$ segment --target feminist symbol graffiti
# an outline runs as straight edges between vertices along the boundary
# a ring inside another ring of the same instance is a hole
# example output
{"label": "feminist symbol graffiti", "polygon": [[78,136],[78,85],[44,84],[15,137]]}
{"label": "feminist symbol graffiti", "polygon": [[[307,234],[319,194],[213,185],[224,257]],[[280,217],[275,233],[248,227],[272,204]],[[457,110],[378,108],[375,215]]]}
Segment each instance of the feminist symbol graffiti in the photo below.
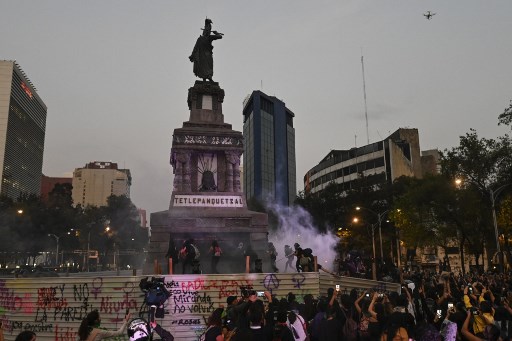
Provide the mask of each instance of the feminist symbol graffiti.
{"label": "feminist symbol graffiti", "polygon": [[296,288],[300,289],[302,284],[305,282],[305,276],[301,273],[297,273],[293,275],[292,280],[295,284],[294,283],[294,288]]}

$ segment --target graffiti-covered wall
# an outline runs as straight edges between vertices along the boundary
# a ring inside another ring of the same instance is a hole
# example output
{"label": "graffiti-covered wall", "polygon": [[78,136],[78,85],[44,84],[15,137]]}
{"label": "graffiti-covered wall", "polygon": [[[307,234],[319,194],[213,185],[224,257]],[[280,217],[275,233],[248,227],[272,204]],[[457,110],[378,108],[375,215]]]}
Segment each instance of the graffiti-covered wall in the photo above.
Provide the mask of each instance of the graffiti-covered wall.
{"label": "graffiti-covered wall", "polygon": [[[52,278],[0,279],[0,318],[3,323],[5,340],[13,340],[20,331],[28,329],[36,332],[39,340],[74,341],[81,321],[91,310],[97,309],[100,313],[103,328],[115,330],[121,326],[126,310],[129,309],[133,317],[138,315],[144,298],[139,286],[140,280],[146,277],[135,276],[131,277],[88,277],[74,278],[68,277]],[[290,291],[294,292],[300,301],[305,294],[325,294],[328,288],[339,284],[343,291],[365,288],[390,291],[399,289],[399,285],[343,277],[337,278],[316,273],[270,273],[266,274],[199,275],[172,275],[164,276],[164,284],[171,294],[165,305],[166,315],[157,321],[166,329],[172,332],[177,340],[196,340],[205,329],[205,322],[210,313],[221,305],[226,305],[227,296],[240,296],[243,288],[259,291],[268,291],[282,298]],[[116,340],[128,340],[124,335]]]}

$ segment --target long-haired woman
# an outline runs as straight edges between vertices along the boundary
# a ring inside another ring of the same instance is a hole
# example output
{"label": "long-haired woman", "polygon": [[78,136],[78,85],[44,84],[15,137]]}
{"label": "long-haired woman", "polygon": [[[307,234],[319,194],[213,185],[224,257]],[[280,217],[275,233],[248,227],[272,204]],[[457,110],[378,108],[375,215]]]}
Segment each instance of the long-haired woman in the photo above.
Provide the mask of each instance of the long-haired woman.
{"label": "long-haired woman", "polygon": [[102,329],[98,329],[101,323],[100,313],[96,310],[92,310],[82,321],[78,331],[78,334],[81,341],[96,341],[101,340],[105,338],[116,336],[124,334],[131,315],[127,314],[122,325],[118,330],[114,331],[110,331]]}

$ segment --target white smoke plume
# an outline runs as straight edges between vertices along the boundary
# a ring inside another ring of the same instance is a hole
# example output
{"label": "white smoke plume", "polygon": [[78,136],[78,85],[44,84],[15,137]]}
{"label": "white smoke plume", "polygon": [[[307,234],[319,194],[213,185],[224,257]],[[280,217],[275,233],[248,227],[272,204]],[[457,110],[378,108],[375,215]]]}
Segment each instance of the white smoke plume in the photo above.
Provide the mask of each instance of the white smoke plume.
{"label": "white smoke plume", "polygon": [[[269,241],[272,241],[278,252],[277,263],[280,272],[284,272],[287,259],[285,258],[284,246],[289,245],[293,248],[294,243],[299,243],[302,249],[311,248],[313,252],[313,255],[317,256],[317,262],[325,269],[329,271],[333,271],[336,255],[335,246],[339,239],[332,233],[320,234],[317,227],[314,226],[311,215],[306,210],[299,206],[286,207],[277,205],[269,205],[268,209],[274,212],[279,220],[276,232],[272,232],[269,237]],[[286,272],[295,272],[295,258],[293,259],[293,269],[288,268]]]}

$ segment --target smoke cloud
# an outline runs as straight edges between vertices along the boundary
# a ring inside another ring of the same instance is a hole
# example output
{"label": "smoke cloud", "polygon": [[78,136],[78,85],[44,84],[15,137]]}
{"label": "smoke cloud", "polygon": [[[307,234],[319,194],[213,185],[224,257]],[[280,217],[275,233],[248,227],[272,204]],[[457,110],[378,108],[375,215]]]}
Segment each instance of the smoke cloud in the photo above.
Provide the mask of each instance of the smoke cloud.
{"label": "smoke cloud", "polygon": [[[299,243],[302,249],[311,248],[313,252],[313,255],[317,256],[317,262],[323,266],[326,270],[333,271],[336,254],[335,248],[338,238],[332,233],[320,234],[317,227],[313,223],[312,217],[306,210],[299,206],[286,207],[272,204],[267,207],[279,218],[277,230],[269,235],[269,241],[272,241],[278,252],[277,263],[280,272],[284,272],[287,259],[284,250],[285,245],[289,245],[293,248],[294,243]],[[287,269],[287,272],[295,271],[295,264],[296,258],[293,259],[293,269]]]}

